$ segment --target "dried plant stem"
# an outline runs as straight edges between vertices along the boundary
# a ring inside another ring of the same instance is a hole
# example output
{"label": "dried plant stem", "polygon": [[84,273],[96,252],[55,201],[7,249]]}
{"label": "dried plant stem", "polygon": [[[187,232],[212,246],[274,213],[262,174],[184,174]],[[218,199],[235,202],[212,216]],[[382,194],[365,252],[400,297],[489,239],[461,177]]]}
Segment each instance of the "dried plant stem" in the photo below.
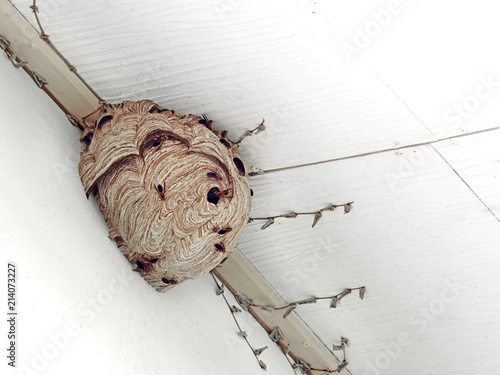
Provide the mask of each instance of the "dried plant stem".
{"label": "dried plant stem", "polygon": [[[352,288],[347,288],[336,295],[328,297],[313,297],[284,305],[285,306],[275,307],[253,303],[253,301],[247,297],[240,295],[243,301],[237,300],[246,311],[250,307],[259,308],[268,311],[280,310],[292,307],[292,310],[299,305],[304,304],[314,303],[318,300],[330,299],[335,301],[335,305],[339,301],[345,296],[356,290],[360,290],[360,298],[363,298],[365,293],[366,288],[363,285],[362,287]],[[223,294],[222,295],[229,310],[238,328],[240,335],[244,338],[262,369],[266,369],[266,365],[258,358],[259,353],[256,352],[247,339],[246,334],[242,329],[237,320],[234,311],[223,292],[224,290],[224,285],[219,283],[212,270],[211,272],[212,278],[213,278],[218,290],[217,295]],[[341,345],[337,346],[334,345],[334,350],[338,350],[342,349],[343,353],[343,359],[336,370],[324,369],[320,369],[311,367],[307,367],[309,375],[313,372],[332,373],[338,373],[347,366],[345,346],[349,343],[346,338],[341,337]],[[304,365],[306,364],[297,359],[298,362],[294,363],[289,355],[288,350],[284,349],[283,353],[295,373],[301,363]],[[286,312],[283,318],[285,318],[289,313],[289,311]]]}
{"label": "dried plant stem", "polygon": [[335,205],[331,205],[317,211],[311,212],[298,212],[296,213],[294,212],[286,214],[282,214],[273,216],[265,217],[249,218],[249,221],[252,222],[256,220],[267,220],[281,218],[293,218],[297,216],[304,215],[314,215],[318,212],[328,211],[332,211],[334,209],[341,207],[351,206],[354,202],[349,202],[345,204]]}
{"label": "dried plant stem", "polygon": [[321,218],[324,211],[333,211],[340,207],[344,207],[344,213],[349,213],[351,210],[353,202],[349,202],[344,204],[336,205],[331,204],[317,211],[311,212],[294,212],[272,216],[264,217],[249,218],[248,222],[250,223],[258,220],[267,221],[261,228],[263,230],[272,225],[277,218],[295,218],[301,215],[310,215],[314,216],[314,218],[312,225],[313,228]]}
{"label": "dried plant stem", "polygon": [[29,7],[32,9],[32,10],[34,14],[38,25],[40,29],[41,38],[46,41],[48,41],[48,35],[45,33],[43,28],[40,22],[38,15],[38,8],[36,5],[36,0],[33,0],[33,5]]}
{"label": "dried plant stem", "polygon": [[[307,300],[311,302],[302,302],[305,300],[290,303],[286,305],[280,307],[276,307],[275,310],[280,310],[288,308],[295,305],[305,304],[310,303],[314,303],[318,300],[326,300],[324,299],[330,300],[334,298],[338,299],[341,295],[346,294],[346,291],[348,291],[347,294],[350,293],[355,290],[359,290],[365,287],[358,287],[356,288],[347,288],[345,289],[341,292],[336,295],[328,297],[312,297]],[[258,307],[261,305],[252,304],[249,306]]]}
{"label": "dried plant stem", "polygon": [[73,72],[82,82],[92,93],[92,94],[101,101],[103,100],[100,97],[82,78],[77,72],[75,67],[71,65],[69,61],[63,56],[51,42],[49,39],[49,35],[46,34],[41,24],[38,14],[39,10],[36,4],[36,0],[33,0],[33,4],[29,7],[33,12],[38,25],[40,30],[40,35],[41,39],[45,41],[53,50],[64,62],[68,66],[69,70]]}
{"label": "dried plant stem", "polygon": [[251,136],[254,134],[257,134],[265,130],[266,128],[264,125],[264,123],[265,119],[263,119],[261,123],[255,128],[252,130],[248,130],[244,133],[240,137],[235,143],[237,145],[241,143],[246,137]]}
{"label": "dried plant stem", "polygon": [[[221,293],[228,308],[232,316],[239,331],[242,335],[242,336],[251,350],[256,359],[259,364],[259,366],[262,366],[257,354],[256,355],[255,350],[250,343],[247,338],[246,336],[245,338],[244,332],[241,328],[233,310],[224,293]],[[212,278],[213,278],[215,283],[219,289],[220,291],[221,287],[215,276],[213,272],[211,271]]]}

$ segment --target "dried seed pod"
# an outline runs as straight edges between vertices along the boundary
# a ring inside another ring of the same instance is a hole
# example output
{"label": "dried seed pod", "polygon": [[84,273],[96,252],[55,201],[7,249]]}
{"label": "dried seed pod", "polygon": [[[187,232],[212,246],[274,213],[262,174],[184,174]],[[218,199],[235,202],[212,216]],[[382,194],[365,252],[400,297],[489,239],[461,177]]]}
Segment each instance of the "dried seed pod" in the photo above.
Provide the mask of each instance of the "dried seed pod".
{"label": "dried seed pod", "polygon": [[337,298],[339,301],[347,295],[351,293],[351,290],[349,289],[343,289],[345,290],[341,292],[337,297]]}
{"label": "dried seed pod", "polygon": [[255,356],[256,354],[257,356],[261,354],[267,349],[268,349],[268,346],[266,346],[256,349],[254,349]]}
{"label": "dried seed pod", "polygon": [[322,213],[319,211],[315,213],[313,222],[312,227],[314,228],[315,226],[322,217]]}
{"label": "dried seed pod", "polygon": [[307,304],[315,303],[317,302],[317,298],[315,297],[312,297],[296,302],[298,305]]}
{"label": "dried seed pod", "polygon": [[248,309],[252,303],[252,302],[249,298],[245,296],[240,293],[236,293],[234,296],[237,302],[244,310],[248,311]]}
{"label": "dried seed pod", "polygon": [[274,312],[275,308],[273,306],[265,305],[261,305],[259,306],[260,310],[262,310],[270,313]]}
{"label": "dried seed pod", "polygon": [[338,365],[337,373],[338,372],[339,372],[345,368],[348,364],[345,360],[343,362]]}
{"label": "dried seed pod", "polygon": [[272,341],[277,342],[284,339],[284,337],[279,327],[277,326],[268,336]]}
{"label": "dried seed pod", "polygon": [[359,291],[359,295],[360,299],[362,299],[363,301],[366,291],[366,286],[365,288],[364,286],[360,288]]}
{"label": "dried seed pod", "polygon": [[330,308],[336,308],[338,304],[339,300],[335,297],[334,297],[331,299]]}
{"label": "dried seed pod", "polygon": [[264,230],[273,224],[274,224],[275,220],[274,222],[274,219],[269,219],[261,228],[261,230]]}
{"label": "dried seed pod", "polygon": [[295,304],[291,306],[287,309],[287,310],[283,315],[283,319],[286,319],[288,315],[297,308],[297,305]]}
{"label": "dried seed pod", "polygon": [[[182,115],[170,110],[164,110],[149,100],[126,102],[116,105],[106,104],[94,125],[88,127],[87,147],[82,153],[79,168],[79,173],[87,195],[94,194],[98,205],[109,227],[110,237],[116,240],[121,251],[153,287],[162,292],[185,280],[200,277],[214,268],[233,251],[249,217],[251,202],[248,175],[237,146],[226,138],[223,132],[210,130],[202,116]],[[213,227],[232,228],[224,232],[224,236],[213,232]],[[157,259],[154,263],[144,264],[143,259]],[[137,260],[144,266],[141,270]]]}

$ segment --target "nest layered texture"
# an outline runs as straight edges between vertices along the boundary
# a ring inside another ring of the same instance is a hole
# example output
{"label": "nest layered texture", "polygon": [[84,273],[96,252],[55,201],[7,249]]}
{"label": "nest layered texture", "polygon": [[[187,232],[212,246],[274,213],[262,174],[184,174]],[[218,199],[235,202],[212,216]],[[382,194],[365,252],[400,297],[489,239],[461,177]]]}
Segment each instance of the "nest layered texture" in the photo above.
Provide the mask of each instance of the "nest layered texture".
{"label": "nest layered texture", "polygon": [[249,217],[251,202],[248,175],[237,146],[227,139],[224,132],[212,131],[210,122],[197,115],[182,115],[170,110],[164,110],[148,100],[105,106],[88,137],[89,144],[80,156],[79,173],[87,195],[93,194],[109,228],[110,236],[134,267],[156,290],[163,292],[188,279],[194,279],[207,273],[227,258],[234,249]]}

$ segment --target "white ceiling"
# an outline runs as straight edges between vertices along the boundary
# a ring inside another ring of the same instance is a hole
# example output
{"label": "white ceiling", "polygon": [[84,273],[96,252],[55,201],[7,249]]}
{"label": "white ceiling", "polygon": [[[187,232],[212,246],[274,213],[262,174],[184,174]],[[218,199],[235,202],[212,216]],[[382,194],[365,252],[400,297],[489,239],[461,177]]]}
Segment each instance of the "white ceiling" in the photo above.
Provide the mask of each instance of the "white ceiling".
{"label": "white ceiling", "polygon": [[[500,178],[500,130],[482,131],[500,126],[497,112],[500,87],[500,53],[497,47],[500,28],[492,2],[412,1],[401,2],[365,1],[350,3],[335,1],[251,1],[228,0],[204,1],[96,1],[48,1],[39,3],[41,21],[52,41],[91,86],[108,102],[149,98],[166,107],[188,113],[206,113],[234,139],[265,117],[268,130],[243,142],[241,149],[247,163],[269,171],[251,180],[255,194],[252,216],[265,216],[292,211],[311,211],[332,203],[355,202],[351,214],[327,213],[314,229],[310,229],[311,218],[284,219],[262,232],[259,224],[249,224],[239,244],[243,252],[287,301],[317,295],[334,295],[346,287],[366,286],[368,290],[365,301],[348,296],[337,310],[329,310],[327,304],[303,306],[297,312],[326,345],[338,342],[341,335],[350,339],[348,358],[352,374],[436,374],[497,373],[500,369],[500,295],[497,286],[500,281]],[[358,35],[360,29],[373,33],[349,60],[343,51]],[[30,0],[14,2],[32,23]],[[398,337],[409,344],[397,350]],[[393,357],[384,353],[393,347]]]}

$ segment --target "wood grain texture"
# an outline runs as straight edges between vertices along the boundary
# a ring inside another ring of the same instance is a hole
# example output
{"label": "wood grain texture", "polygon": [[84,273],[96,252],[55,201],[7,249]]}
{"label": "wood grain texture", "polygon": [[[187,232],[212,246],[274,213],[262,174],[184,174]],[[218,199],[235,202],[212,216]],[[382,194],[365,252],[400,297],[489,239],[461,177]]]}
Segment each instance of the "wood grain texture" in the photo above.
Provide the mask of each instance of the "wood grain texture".
{"label": "wood grain texture", "polygon": [[497,18],[496,4],[487,0],[474,3],[445,0],[437,3],[430,0],[408,1],[366,0],[352,2],[346,2],[326,0],[313,0],[315,10],[328,21],[341,42],[335,47],[354,63],[358,61],[367,62],[387,84],[437,138],[442,139],[452,136],[498,127],[499,84],[500,78],[500,50],[491,47],[496,44],[500,28]]}
{"label": "wood grain texture", "polygon": [[146,100],[104,106],[99,117],[87,132],[90,143],[80,156],[79,172],[86,194],[93,194],[108,226],[110,238],[116,241],[121,251],[141,274],[156,290],[163,292],[174,287],[185,280],[202,276],[217,266],[233,251],[248,219],[251,205],[248,175],[236,145],[227,140],[222,132],[213,132],[210,124],[200,116],[190,115],[182,116],[173,111],[162,109],[152,102]]}
{"label": "wood grain texture", "polygon": [[[263,0],[253,2],[192,0],[185,3],[153,1],[142,3],[130,0],[117,2],[93,0],[83,3],[49,1],[40,7],[40,18],[52,41],[103,99],[113,103],[125,100],[151,99],[166,108],[171,108],[181,113],[205,113],[216,122],[214,126],[228,130],[230,139],[237,139],[245,130],[253,128],[265,117],[268,131],[246,141],[242,153],[247,163],[265,169],[272,169],[325,160],[432,140],[432,136],[365,62],[350,64],[338,50],[333,28],[305,1],[291,3],[281,0],[270,3]],[[28,19],[33,20],[26,0],[15,2]],[[301,139],[301,145],[297,148],[295,141]]]}

